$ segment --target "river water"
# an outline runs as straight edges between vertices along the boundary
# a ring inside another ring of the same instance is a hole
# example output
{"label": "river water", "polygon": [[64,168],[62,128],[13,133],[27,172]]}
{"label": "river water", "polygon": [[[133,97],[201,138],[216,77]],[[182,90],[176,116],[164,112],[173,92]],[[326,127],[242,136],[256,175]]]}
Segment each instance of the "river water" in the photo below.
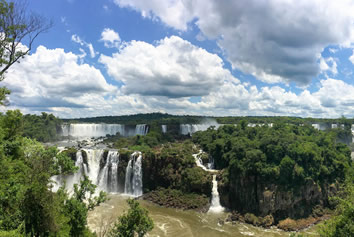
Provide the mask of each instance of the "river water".
{"label": "river water", "polygon": [[[228,214],[224,213],[201,213],[193,211],[184,211],[171,208],[164,208],[143,200],[139,200],[142,206],[146,208],[149,212],[149,216],[153,219],[155,227],[149,234],[149,236],[160,237],[195,237],[199,236],[206,237],[214,237],[219,236],[226,237],[231,236],[235,237],[248,236],[255,236],[276,237],[289,236],[289,233],[274,228],[270,229],[264,229],[241,223],[231,224],[232,223],[219,224],[219,220],[224,220]],[[109,196],[110,200],[98,207],[89,213],[88,220],[88,225],[91,230],[96,232],[98,236],[104,236],[103,234],[107,229],[109,225],[115,221],[117,217],[129,208],[126,202],[127,196],[115,194],[113,194]],[[313,229],[315,228],[311,228],[305,231],[306,235],[313,236],[317,236]]]}

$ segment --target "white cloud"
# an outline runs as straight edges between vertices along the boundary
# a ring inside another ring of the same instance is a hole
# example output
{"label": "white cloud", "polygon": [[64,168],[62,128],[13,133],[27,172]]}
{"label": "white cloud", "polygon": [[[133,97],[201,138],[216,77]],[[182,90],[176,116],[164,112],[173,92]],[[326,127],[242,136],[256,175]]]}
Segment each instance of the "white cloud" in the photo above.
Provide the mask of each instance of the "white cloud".
{"label": "white cloud", "polygon": [[[59,49],[50,50],[42,46],[38,47],[36,52],[28,56],[10,69],[0,86],[6,86],[12,90],[10,97],[10,105],[7,109],[19,108],[26,113],[45,111],[51,112],[62,117],[79,117],[128,114],[154,112],[158,111],[176,114],[199,114],[219,116],[224,115],[281,115],[313,117],[339,117],[343,115],[350,117],[354,117],[354,86],[348,84],[343,81],[329,78],[320,81],[319,89],[315,91],[303,90],[299,95],[278,86],[257,87],[248,83],[241,83],[231,75],[229,71],[223,68],[222,60],[216,55],[207,52],[176,36],[164,39],[153,45],[144,42],[134,41],[127,43],[125,47],[111,57],[101,56],[100,61],[105,64],[110,75],[126,84],[121,89],[107,83],[100,71],[90,65],[79,63],[81,56]],[[323,58],[322,68],[329,72],[333,66],[334,58]],[[200,96],[200,101],[195,103],[190,101],[190,96]]]}
{"label": "white cloud", "polygon": [[144,0],[114,0],[115,3],[121,7],[130,7],[139,11],[144,18],[150,18],[157,21],[159,17],[162,21],[168,25],[180,30],[187,30],[187,23],[191,21],[194,17],[191,11],[193,1],[176,0],[152,0],[148,1]]}
{"label": "white cloud", "polygon": [[353,53],[349,58],[349,59],[353,65],[354,63],[354,51],[353,49]]}
{"label": "white cloud", "polygon": [[122,91],[128,94],[135,94],[174,97],[185,97],[206,95],[215,90],[222,84],[224,80],[232,80],[237,81],[228,70],[224,69],[222,59],[215,54],[212,54],[203,49],[193,45],[189,42],[177,36],[172,36],[157,42],[156,46],[140,41],[132,41],[128,43],[118,52],[110,56],[101,55],[99,61],[105,65],[110,76],[118,81],[122,81],[125,85],[123,86]]}
{"label": "white cloud", "polygon": [[100,41],[103,41],[105,46],[105,47],[110,48],[118,48],[121,40],[118,33],[113,30],[109,28],[105,28],[102,32]]}
{"label": "white cloud", "polygon": [[325,58],[321,57],[320,60],[320,64],[319,62],[320,68],[320,72],[325,74],[326,75],[327,75],[329,71],[332,75],[334,75],[338,74],[337,65],[336,59],[332,57]]}
{"label": "white cloud", "polygon": [[149,2],[141,0],[115,0],[115,3],[121,7],[130,7],[140,12],[143,16],[160,20],[166,24],[179,30],[188,30],[188,25],[194,19],[203,34],[208,38],[217,39],[218,45],[223,49],[228,60],[234,68],[253,75],[259,79],[268,83],[283,82],[287,83],[294,82],[301,86],[307,85],[320,71],[317,58],[324,48],[330,45],[340,45],[348,48],[354,41],[354,2],[350,0],[335,1],[329,0],[290,0],[286,1],[278,0],[261,1],[255,0],[222,1],[208,0],[195,0],[191,1],[175,0],[154,0]]}
{"label": "white cloud", "polygon": [[97,57],[95,56],[99,53],[95,52],[95,51],[92,44],[90,43],[88,43],[81,39],[78,35],[74,34],[75,35],[72,35],[71,39],[72,41],[88,48],[90,53],[90,57],[92,58]]}
{"label": "white cloud", "polygon": [[297,95],[278,86],[257,88],[255,85],[248,88],[241,84],[234,84],[230,82],[224,82],[224,85],[220,87],[220,90],[211,93],[210,95],[202,97],[202,101],[198,102],[196,107],[203,111],[212,111],[212,115],[265,115],[274,116],[282,115],[310,117],[339,117],[342,115],[353,117],[354,101],[352,96],[354,92],[354,86],[347,84],[342,81],[329,78],[321,81],[320,89],[312,93],[306,90]]}
{"label": "white cloud", "polygon": [[[47,111],[63,117],[79,117],[128,114],[154,112],[158,111],[176,114],[199,114],[219,116],[224,115],[278,115],[322,117],[339,117],[343,115],[350,117],[354,117],[354,86],[339,80],[328,78],[321,81],[319,89],[313,92],[305,90],[298,95],[279,86],[265,87],[258,88],[247,83],[240,83],[225,70],[216,55],[210,54],[177,37],[170,37],[161,41],[155,46],[141,42],[132,41],[121,52],[127,60],[127,71],[119,73],[125,66],[119,59],[120,54],[102,59],[110,68],[112,75],[125,77],[134,84],[127,82],[126,86],[120,89],[108,84],[99,70],[86,64],[78,64],[79,56],[61,49],[50,50],[42,46],[38,47],[37,51],[12,67],[7,74],[1,86],[6,86],[12,90],[10,97],[10,105],[7,109],[19,108],[25,113]],[[153,88],[150,93],[139,88],[138,94],[128,94],[127,90],[132,85],[140,86],[133,83],[139,83],[148,90],[156,85],[174,91],[163,95],[155,96]],[[201,96],[199,102],[195,103],[175,92],[174,88],[184,88],[188,94],[196,94],[190,91],[189,85]],[[186,67],[187,75],[184,83],[181,78],[175,81],[169,79],[167,71],[176,74],[180,73],[177,62]],[[143,82],[134,77],[150,75],[164,75],[166,79],[149,77]],[[161,66],[159,61],[152,61],[152,56],[166,60],[166,55],[173,59]],[[142,59],[141,65],[131,66],[138,60],[129,57],[130,53],[137,53],[136,57]],[[194,64],[194,57],[202,59],[202,66]],[[188,77],[188,73],[195,75],[201,74],[210,78],[198,77]],[[191,53],[180,55],[178,49],[182,48]],[[206,85],[212,86],[217,84],[219,85],[209,90],[202,88]],[[158,80],[162,85],[157,85],[152,79]],[[141,69],[133,75],[133,69]],[[117,72],[112,71],[114,67],[118,67]],[[199,80],[203,80],[198,87],[193,85],[198,85]],[[218,74],[222,79],[217,81]],[[141,68],[146,63],[147,67]],[[162,69],[155,66],[160,65]]]}
{"label": "white cloud", "polygon": [[12,91],[10,98],[11,105],[20,107],[35,108],[39,110],[45,110],[49,108],[82,108],[91,106],[83,98],[88,97],[103,96],[113,92],[117,89],[107,83],[99,70],[87,64],[78,64],[79,56],[72,53],[65,53],[63,49],[48,49],[43,46],[39,46],[34,54],[26,56],[20,63],[10,68],[3,83],[7,87]]}

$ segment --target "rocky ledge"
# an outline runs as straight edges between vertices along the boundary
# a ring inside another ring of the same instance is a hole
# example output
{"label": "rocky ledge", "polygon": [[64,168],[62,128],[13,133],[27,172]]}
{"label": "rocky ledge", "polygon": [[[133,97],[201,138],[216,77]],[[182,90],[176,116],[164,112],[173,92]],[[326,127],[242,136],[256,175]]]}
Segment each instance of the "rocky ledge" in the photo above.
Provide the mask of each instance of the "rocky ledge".
{"label": "rocky ledge", "polygon": [[179,190],[173,189],[157,188],[159,189],[144,194],[142,198],[164,207],[175,208],[186,210],[192,209],[196,211],[205,212],[209,209],[209,199],[206,195],[202,195],[193,193],[184,193]]}

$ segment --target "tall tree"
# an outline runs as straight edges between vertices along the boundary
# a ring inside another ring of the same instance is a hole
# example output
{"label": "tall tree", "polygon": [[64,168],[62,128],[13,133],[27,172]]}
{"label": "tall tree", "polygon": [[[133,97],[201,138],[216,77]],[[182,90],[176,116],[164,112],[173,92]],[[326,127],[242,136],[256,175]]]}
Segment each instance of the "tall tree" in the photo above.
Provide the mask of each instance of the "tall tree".
{"label": "tall tree", "polygon": [[[12,65],[17,62],[31,51],[34,40],[42,33],[48,30],[53,24],[42,17],[42,16],[27,12],[26,3],[22,1],[12,1],[0,0],[0,82],[4,79],[5,74]],[[6,87],[0,87],[0,105],[5,105],[4,101],[10,92]]]}

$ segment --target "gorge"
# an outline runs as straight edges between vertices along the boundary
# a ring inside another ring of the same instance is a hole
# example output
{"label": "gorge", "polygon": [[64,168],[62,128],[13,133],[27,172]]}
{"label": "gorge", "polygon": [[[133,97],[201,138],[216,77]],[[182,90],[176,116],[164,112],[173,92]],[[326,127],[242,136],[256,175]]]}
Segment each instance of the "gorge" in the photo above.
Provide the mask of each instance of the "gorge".
{"label": "gorge", "polygon": [[[343,126],[329,126],[310,124],[310,126],[284,125],[260,123],[238,124],[220,124],[213,122],[208,124],[135,124],[90,124],[86,123],[64,124],[61,129],[64,136],[78,141],[101,137],[105,140],[107,134],[109,142],[103,147],[76,147],[74,162],[79,169],[76,174],[52,178],[62,184],[65,180],[69,188],[84,175],[88,175],[99,190],[106,191],[114,199],[120,200],[125,196],[140,197],[141,202],[152,210],[157,210],[144,200],[168,207],[197,210],[212,216],[213,221],[220,230],[225,229],[220,223],[231,223],[235,220],[268,227],[279,223],[287,217],[296,219],[312,215],[314,208],[327,208],[329,196],[337,192],[338,188],[332,181],[325,182],[318,188],[317,176],[311,176],[312,182],[300,180],[299,171],[308,169],[300,159],[290,165],[294,171],[294,177],[283,172],[282,163],[287,150],[282,151],[278,154],[267,150],[266,146],[255,147],[251,142],[247,146],[244,140],[261,139],[266,133],[281,131],[292,137],[306,130],[320,137],[335,129],[342,132]],[[281,135],[272,143],[272,138],[266,138],[270,144],[277,145],[286,136]],[[317,149],[323,149],[317,139],[311,146]],[[256,166],[261,164],[267,169],[252,168],[252,162]],[[297,190],[288,187],[288,182],[294,182]],[[258,232],[241,231],[240,236]],[[246,167],[244,159],[254,159]],[[180,199],[184,202],[177,202],[178,195],[187,194]],[[160,231],[169,233],[166,229],[160,226]],[[229,163],[231,159],[238,160],[238,163]],[[322,163],[327,158],[322,158],[317,162]],[[229,211],[238,213],[236,218]],[[67,152],[68,148],[60,148],[63,152]],[[196,196],[186,198],[190,194],[196,194]],[[160,225],[171,225],[170,221]],[[201,200],[194,203],[187,200]],[[150,143],[156,139],[159,143]],[[337,159],[333,153],[331,159]],[[293,158],[295,153],[289,153]],[[267,163],[274,159],[274,163]],[[304,155],[298,152],[299,157]],[[303,139],[300,135],[297,139]],[[260,140],[261,144],[266,141]]]}

